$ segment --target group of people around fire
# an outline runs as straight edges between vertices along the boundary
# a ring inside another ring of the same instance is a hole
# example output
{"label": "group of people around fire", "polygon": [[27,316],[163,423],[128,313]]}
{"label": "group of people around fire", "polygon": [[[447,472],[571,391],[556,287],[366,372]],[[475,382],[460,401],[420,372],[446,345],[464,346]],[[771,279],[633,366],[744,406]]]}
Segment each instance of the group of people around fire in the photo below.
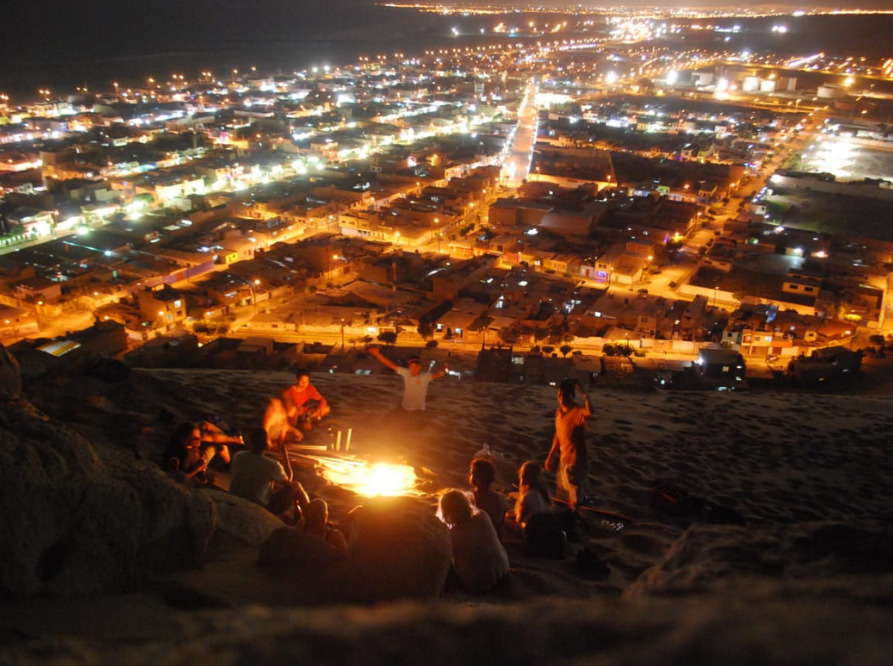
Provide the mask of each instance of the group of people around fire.
{"label": "group of people around fire", "polygon": [[[470,491],[453,488],[441,493],[437,514],[450,530],[453,558],[447,586],[481,594],[499,585],[509,572],[509,557],[503,544],[506,537],[522,538],[526,555],[560,558],[567,538],[561,528],[544,472],[555,472],[557,488],[566,496],[570,513],[586,502],[585,487],[589,461],[584,429],[591,414],[589,399],[576,380],[565,380],[558,386],[554,436],[543,465],[533,460],[525,462],[519,470],[514,506],[510,511],[506,495],[492,489],[497,474],[492,459],[486,455],[473,458],[469,472]],[[328,507],[322,498],[311,499],[301,483],[294,478],[287,454],[283,463],[265,454],[272,448],[284,449],[286,442],[299,442],[332,411],[329,403],[312,384],[309,371],[297,370],[294,383],[271,399],[263,417],[263,426],[252,429],[246,437],[230,435],[210,419],[180,425],[163,456],[168,471],[186,481],[198,482],[206,475],[210,461],[218,457],[222,467],[230,472],[229,492],[249,500],[339,550],[347,550],[346,536],[328,523]],[[404,379],[404,396],[396,412],[418,416],[425,411],[428,385],[448,372],[446,365],[438,372],[423,371],[418,357],[412,357],[406,369],[385,357],[377,347],[371,347],[368,353]],[[230,447],[242,449],[232,455]]]}

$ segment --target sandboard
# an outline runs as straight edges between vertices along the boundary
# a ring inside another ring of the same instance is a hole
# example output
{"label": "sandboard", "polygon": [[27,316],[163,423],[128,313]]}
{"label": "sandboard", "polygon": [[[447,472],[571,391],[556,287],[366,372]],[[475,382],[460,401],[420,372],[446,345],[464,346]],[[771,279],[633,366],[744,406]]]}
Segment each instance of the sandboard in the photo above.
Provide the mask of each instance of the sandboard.
{"label": "sandboard", "polygon": [[[579,504],[578,507],[579,511],[576,515],[585,522],[588,522],[584,516],[599,520],[598,527],[613,532],[619,532],[635,522],[633,518],[621,512],[611,510],[607,509]],[[553,503],[569,507],[568,501],[560,498],[554,497],[552,499]]]}

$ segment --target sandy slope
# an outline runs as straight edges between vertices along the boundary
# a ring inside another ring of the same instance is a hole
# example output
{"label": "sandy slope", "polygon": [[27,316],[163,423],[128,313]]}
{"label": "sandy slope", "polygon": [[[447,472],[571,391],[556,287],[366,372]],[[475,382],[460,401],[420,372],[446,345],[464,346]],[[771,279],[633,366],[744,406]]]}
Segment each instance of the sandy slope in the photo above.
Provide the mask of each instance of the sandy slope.
{"label": "sandy slope", "polygon": [[[654,393],[596,389],[590,391],[597,416],[590,426],[592,493],[600,507],[622,512],[634,519],[617,532],[593,514],[580,526],[571,550],[589,546],[610,568],[610,575],[593,578],[581,577],[572,560],[546,561],[523,557],[518,541],[507,542],[513,569],[511,584],[490,600],[504,603],[556,596],[605,603],[631,591],[637,599],[652,593],[698,593],[732,584],[750,592],[761,587],[740,582],[754,576],[771,578],[784,589],[766,595],[802,598],[785,587],[785,569],[822,581],[842,574],[858,576],[850,591],[877,584],[879,601],[889,600],[890,569],[844,553],[832,541],[839,533],[809,526],[829,522],[860,530],[855,538],[890,525],[889,480],[893,474],[893,398],[781,393]],[[491,384],[447,380],[431,385],[426,426],[410,434],[392,426],[387,412],[399,402],[400,379],[392,375],[364,377],[320,373],[313,381],[333,405],[332,425],[339,430],[353,429],[353,451],[358,457],[403,460],[414,466],[420,477],[418,488],[432,495],[449,486],[465,487],[469,460],[486,443],[497,455],[500,487],[509,490],[524,459],[543,459],[551,441],[555,388]],[[83,403],[67,417],[96,443],[106,458],[158,460],[168,432],[177,421],[213,412],[243,431],[259,424],[267,399],[291,380],[291,374],[244,371],[136,370],[127,384],[105,389],[98,384],[82,386]],[[133,607],[136,620],[115,631],[80,622],[66,629],[64,619],[72,604],[34,603],[0,613],[8,635],[42,636],[68,632],[103,639],[146,641],[145,619],[164,609],[164,594],[149,589],[138,601],[93,600],[84,606],[101,617],[117,614],[123,604]],[[693,517],[670,517],[650,507],[653,484],[667,478],[693,493],[740,512],[750,526],[687,529]],[[189,574],[191,590],[214,599],[215,590],[239,587],[246,579],[254,557],[240,550],[221,551],[203,571]],[[336,521],[362,499],[331,487],[317,486],[313,490],[329,500]],[[261,593],[238,600],[276,603]],[[158,415],[171,412],[173,425],[159,424]],[[224,592],[216,599],[225,605],[236,601]],[[321,430],[310,433],[319,443],[329,436]],[[165,616],[183,621],[180,611],[167,611]],[[816,555],[817,544],[828,549]]]}

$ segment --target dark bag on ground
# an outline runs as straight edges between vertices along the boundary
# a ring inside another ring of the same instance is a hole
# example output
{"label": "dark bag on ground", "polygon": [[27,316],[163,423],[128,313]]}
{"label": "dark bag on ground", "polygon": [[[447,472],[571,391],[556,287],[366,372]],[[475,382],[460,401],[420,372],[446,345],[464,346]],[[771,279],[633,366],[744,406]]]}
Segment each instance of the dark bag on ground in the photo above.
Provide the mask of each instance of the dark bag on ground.
{"label": "dark bag on ground", "polygon": [[566,533],[559,528],[558,516],[554,512],[532,514],[529,519],[524,529],[524,554],[528,556],[555,559],[563,558],[565,553]]}
{"label": "dark bag on ground", "polygon": [[691,494],[670,482],[660,482],[653,488],[651,504],[653,509],[668,515],[687,518],[696,521],[701,521],[711,524],[722,524],[745,525],[746,521],[742,514],[734,509],[718,505]]}
{"label": "dark bag on ground", "polygon": [[652,490],[651,506],[655,511],[673,516],[684,516],[689,517],[703,507],[703,500],[694,497],[686,491],[669,482],[660,482]]}

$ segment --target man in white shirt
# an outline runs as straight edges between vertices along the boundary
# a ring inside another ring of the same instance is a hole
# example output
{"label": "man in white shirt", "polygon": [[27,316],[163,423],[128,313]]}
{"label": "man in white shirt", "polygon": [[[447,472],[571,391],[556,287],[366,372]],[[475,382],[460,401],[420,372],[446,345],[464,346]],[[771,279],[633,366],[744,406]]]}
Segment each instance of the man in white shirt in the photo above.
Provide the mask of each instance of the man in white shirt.
{"label": "man in white shirt", "polygon": [[239,452],[232,458],[232,474],[230,484],[230,493],[252,501],[265,507],[272,513],[278,515],[295,508],[295,523],[300,517],[302,508],[309,504],[309,497],[299,482],[295,482],[278,461],[264,455],[268,447],[268,437],[264,428],[254,428],[249,435],[249,450]]}
{"label": "man in white shirt", "polygon": [[369,347],[367,351],[384,365],[392,370],[402,377],[404,382],[404,395],[400,406],[404,411],[411,412],[425,411],[426,405],[426,398],[428,387],[431,381],[442,378],[448,370],[446,363],[438,373],[422,372],[419,356],[410,357],[407,368],[398,365],[383,355],[378,347]]}

